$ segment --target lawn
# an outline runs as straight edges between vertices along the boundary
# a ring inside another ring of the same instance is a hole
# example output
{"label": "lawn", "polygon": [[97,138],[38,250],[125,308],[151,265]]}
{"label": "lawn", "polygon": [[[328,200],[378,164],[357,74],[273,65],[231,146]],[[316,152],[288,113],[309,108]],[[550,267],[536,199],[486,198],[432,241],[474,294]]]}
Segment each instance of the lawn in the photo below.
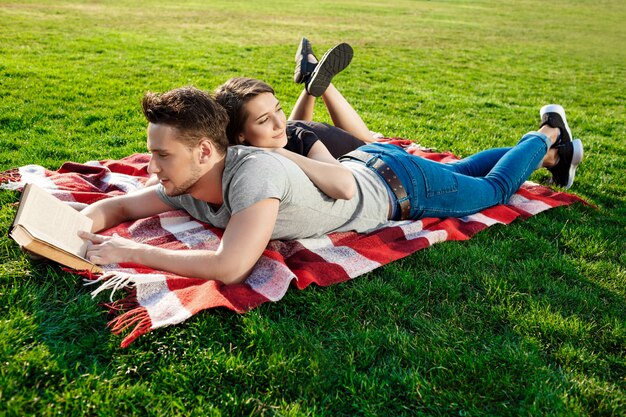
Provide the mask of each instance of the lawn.
{"label": "lawn", "polygon": [[[515,144],[522,134],[537,127],[539,107],[551,101],[565,106],[574,136],[584,140],[585,156],[571,191],[592,204],[554,209],[508,226],[495,226],[466,242],[447,242],[422,251],[355,280],[325,288],[291,289],[283,299],[241,315],[221,309],[198,314],[181,325],[153,331],[123,350],[106,326],[109,317],[76,276],[26,257],[6,235],[14,214],[18,192],[0,190],[0,415],[196,416],[439,416],[585,416],[626,415],[626,50],[626,6],[622,0],[490,1],[339,1],[301,2],[273,1],[0,1],[0,171],[32,163],[55,169],[68,160],[79,162],[122,157],[145,150],[145,123],[139,104],[142,94],[190,84],[210,91],[230,77],[242,75],[260,78],[272,84],[288,113],[302,88],[292,82],[294,52],[301,35],[309,37],[318,56],[341,40],[354,46],[355,60],[335,81],[372,130],[464,156],[485,148]],[[330,121],[320,102],[315,120]],[[540,183],[548,177],[539,171],[531,179]]]}

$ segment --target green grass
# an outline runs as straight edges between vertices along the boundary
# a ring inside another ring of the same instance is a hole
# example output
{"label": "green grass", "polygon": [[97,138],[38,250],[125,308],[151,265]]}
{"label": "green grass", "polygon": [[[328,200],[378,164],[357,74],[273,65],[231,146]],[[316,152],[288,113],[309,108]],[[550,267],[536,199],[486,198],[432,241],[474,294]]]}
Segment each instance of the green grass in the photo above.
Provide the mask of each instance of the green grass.
{"label": "green grass", "polygon": [[[152,2],[0,1],[0,171],[33,162],[56,170],[65,161],[119,158],[145,149],[145,124],[138,102],[145,91],[163,91],[189,83],[210,91],[231,76],[254,76],[270,82],[289,111],[300,90],[291,80],[294,50],[301,35],[307,35],[319,55],[340,40],[353,44],[356,58],[335,82],[373,130],[464,155],[489,147],[509,145],[537,125],[539,107],[552,101],[565,105],[574,135],[584,140],[586,155],[572,191],[598,207],[578,205],[556,209],[506,227],[494,226],[467,242],[439,244],[358,279],[326,288],[291,289],[284,299],[242,315],[222,310],[201,313],[179,326],[154,331],[123,350],[106,327],[107,315],[76,277],[53,266],[32,262],[5,236],[15,210],[16,192],[0,191],[0,415],[301,416],[406,415],[597,416],[626,414],[626,142],[626,25],[624,1],[394,1],[392,5],[363,1],[286,2],[211,1]],[[330,120],[319,104],[316,120]],[[536,173],[532,179],[542,181],[547,174]]]}

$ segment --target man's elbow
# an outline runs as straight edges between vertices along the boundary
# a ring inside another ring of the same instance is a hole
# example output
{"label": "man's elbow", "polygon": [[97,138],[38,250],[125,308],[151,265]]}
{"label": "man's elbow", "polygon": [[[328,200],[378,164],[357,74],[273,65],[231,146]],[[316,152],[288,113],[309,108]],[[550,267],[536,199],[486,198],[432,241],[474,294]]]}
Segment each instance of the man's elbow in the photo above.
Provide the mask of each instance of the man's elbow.
{"label": "man's elbow", "polygon": [[234,275],[224,276],[219,280],[222,282],[227,285],[243,283],[247,278],[249,276],[249,272],[248,274],[242,275]]}
{"label": "man's elbow", "polygon": [[243,283],[248,277],[252,271],[252,268],[244,271],[241,267],[237,266],[221,268],[217,271],[215,271],[209,276],[204,276],[207,278],[219,281],[227,285]]}

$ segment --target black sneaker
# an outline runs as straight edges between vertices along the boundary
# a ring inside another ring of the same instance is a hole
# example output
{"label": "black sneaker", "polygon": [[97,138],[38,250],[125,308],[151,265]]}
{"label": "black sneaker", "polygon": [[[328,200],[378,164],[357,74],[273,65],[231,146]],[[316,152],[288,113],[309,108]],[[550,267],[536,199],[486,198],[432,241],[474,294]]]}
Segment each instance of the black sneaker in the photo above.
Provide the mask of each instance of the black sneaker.
{"label": "black sneaker", "polygon": [[547,125],[553,128],[558,128],[560,131],[560,135],[554,146],[557,146],[561,144],[571,142],[572,140],[572,135],[566,119],[565,112],[562,106],[554,104],[542,106],[540,111],[541,121],[541,126]]}
{"label": "black sneaker", "polygon": [[575,139],[575,140],[555,145],[559,158],[558,162],[552,167],[547,168],[552,174],[552,182],[565,188],[565,189],[569,189],[574,182],[575,172],[583,157],[583,146],[580,139]]}
{"label": "black sneaker", "polygon": [[304,83],[314,70],[317,64],[308,61],[308,55],[310,54],[314,56],[310,42],[304,36],[300,42],[298,49],[295,56],[295,60],[296,64],[294,72],[294,83]]}
{"label": "black sneaker", "polygon": [[351,46],[346,43],[341,43],[332,48],[327,51],[316,66],[309,80],[306,84],[307,91],[313,96],[318,97],[324,93],[331,82],[333,77],[347,67],[351,61],[353,56],[353,50]]}

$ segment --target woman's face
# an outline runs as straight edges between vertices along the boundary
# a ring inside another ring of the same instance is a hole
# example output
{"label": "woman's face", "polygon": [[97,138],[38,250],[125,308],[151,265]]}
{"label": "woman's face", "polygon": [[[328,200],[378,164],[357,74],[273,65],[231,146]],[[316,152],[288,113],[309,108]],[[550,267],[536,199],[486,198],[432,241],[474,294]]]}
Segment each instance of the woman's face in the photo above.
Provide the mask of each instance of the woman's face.
{"label": "woman's face", "polygon": [[243,131],[240,135],[240,139],[250,145],[263,148],[282,148],[287,144],[286,125],[286,117],[277,98],[271,93],[262,93],[251,99],[245,105],[244,110],[248,115],[243,127]]}

